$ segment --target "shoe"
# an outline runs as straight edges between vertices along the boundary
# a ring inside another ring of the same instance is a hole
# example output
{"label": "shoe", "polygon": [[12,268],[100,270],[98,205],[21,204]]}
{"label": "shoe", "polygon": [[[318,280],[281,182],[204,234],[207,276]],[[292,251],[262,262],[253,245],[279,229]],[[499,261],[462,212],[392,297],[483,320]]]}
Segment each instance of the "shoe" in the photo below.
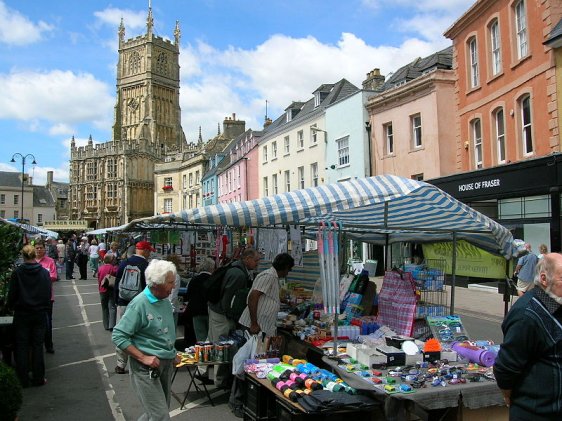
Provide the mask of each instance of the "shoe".
{"label": "shoe", "polygon": [[52,347],[48,347],[50,348],[46,348],[46,352],[50,354],[54,354],[55,352],[54,348]]}
{"label": "shoe", "polygon": [[41,380],[32,380],[31,385],[34,386],[38,386],[36,387],[42,386],[47,384],[47,379],[45,378]]}
{"label": "shoe", "polygon": [[206,376],[198,375],[193,376],[195,377],[195,379],[199,380],[202,384],[209,385],[214,384],[214,381],[208,377]]}
{"label": "shoe", "polygon": [[244,412],[242,407],[237,407],[233,409],[232,408],[232,412],[235,417],[240,418],[244,418]]}
{"label": "shoe", "polygon": [[130,372],[127,369],[117,366],[115,368],[115,373],[120,374],[126,374]]}

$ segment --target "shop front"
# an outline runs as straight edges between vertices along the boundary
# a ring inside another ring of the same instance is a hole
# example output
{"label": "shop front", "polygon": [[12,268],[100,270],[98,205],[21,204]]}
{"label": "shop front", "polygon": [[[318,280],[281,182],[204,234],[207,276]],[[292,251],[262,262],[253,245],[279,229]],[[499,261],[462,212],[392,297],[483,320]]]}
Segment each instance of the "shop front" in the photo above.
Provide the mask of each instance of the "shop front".
{"label": "shop front", "polygon": [[560,187],[562,183],[562,154],[557,154],[516,163],[443,177],[427,181],[443,190],[458,200],[496,221],[511,231],[514,238],[522,239],[532,245],[533,252],[537,254],[539,245],[545,244],[549,251],[561,251],[560,212]]}

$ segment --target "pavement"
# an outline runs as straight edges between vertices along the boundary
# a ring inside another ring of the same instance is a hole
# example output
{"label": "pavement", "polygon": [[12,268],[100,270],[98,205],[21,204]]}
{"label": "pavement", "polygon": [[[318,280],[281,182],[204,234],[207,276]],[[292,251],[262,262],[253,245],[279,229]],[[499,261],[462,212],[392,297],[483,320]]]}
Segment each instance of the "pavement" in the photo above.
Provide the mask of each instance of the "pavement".
{"label": "pavement", "polygon": [[[103,328],[97,281],[90,272],[87,280],[78,280],[79,276],[76,269],[73,280],[61,280],[55,283],[55,301],[53,319],[53,331],[55,354],[45,354],[47,385],[24,389],[23,406],[19,414],[19,421],[39,420],[44,421],[77,421],[136,420],[143,412],[142,407],[131,387],[129,375],[120,375],[113,372],[116,365],[115,348],[111,341],[111,334]],[[215,389],[211,384],[208,388],[215,406],[210,405],[205,396],[194,391],[190,392],[184,409],[180,409],[180,403],[174,396],[171,400],[170,413],[173,420],[186,420],[203,419],[207,421],[222,420],[235,420],[227,404],[229,394]],[[182,399],[188,384],[188,376],[186,370],[179,370],[171,389],[178,398]]]}
{"label": "pavement", "polygon": [[[23,406],[18,417],[22,421],[34,420],[71,421],[136,420],[143,412],[140,402],[131,388],[129,376],[115,374],[116,357],[109,332],[104,330],[101,319],[101,308],[96,279],[89,273],[88,280],[78,280],[79,276],[75,270],[75,280],[62,280],[55,283],[55,300],[53,322],[55,354],[45,354],[48,383],[44,386],[25,389]],[[227,403],[229,394],[208,385],[215,406],[210,405],[205,396],[194,391],[189,394],[185,408],[181,409],[177,398],[182,399],[188,383],[187,373],[180,370],[172,386],[173,395],[170,407],[170,415],[173,420],[203,419],[207,421],[236,419],[229,409]],[[497,288],[481,287],[462,288],[457,286],[454,298],[456,313],[486,320],[499,328],[504,312],[503,296],[497,292]],[[447,294],[450,301],[450,286]]]}

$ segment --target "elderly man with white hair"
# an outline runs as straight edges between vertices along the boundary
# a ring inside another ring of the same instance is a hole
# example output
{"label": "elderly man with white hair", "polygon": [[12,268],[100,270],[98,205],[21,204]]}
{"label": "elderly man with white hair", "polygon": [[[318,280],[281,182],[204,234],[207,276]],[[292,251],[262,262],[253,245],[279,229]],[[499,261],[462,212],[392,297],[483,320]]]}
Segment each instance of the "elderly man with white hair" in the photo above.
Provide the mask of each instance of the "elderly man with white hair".
{"label": "elderly man with white hair", "polygon": [[550,253],[538,262],[534,281],[535,287],[518,299],[506,317],[502,325],[504,339],[494,365],[495,378],[510,412],[510,420],[562,420],[562,255],[558,253]]}
{"label": "elderly man with white hair", "polygon": [[170,420],[169,413],[171,377],[177,353],[175,347],[176,334],[172,306],[168,298],[175,284],[177,270],[172,262],[154,259],[150,263],[146,269],[145,274],[147,284],[145,289],[128,304],[127,309],[120,321],[114,328],[112,338],[115,345],[126,352],[129,356],[131,383],[144,408],[145,412],[139,419],[153,421]]}

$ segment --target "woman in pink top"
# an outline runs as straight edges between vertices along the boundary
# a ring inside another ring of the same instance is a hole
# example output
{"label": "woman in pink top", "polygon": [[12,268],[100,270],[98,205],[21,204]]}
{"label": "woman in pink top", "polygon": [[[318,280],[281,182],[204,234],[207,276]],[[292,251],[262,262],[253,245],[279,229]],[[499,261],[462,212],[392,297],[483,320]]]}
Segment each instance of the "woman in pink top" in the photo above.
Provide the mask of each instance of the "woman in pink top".
{"label": "woman in pink top", "polygon": [[[45,242],[41,239],[37,239],[34,243],[36,258],[36,262],[38,263],[49,272],[49,276],[53,284],[58,279],[56,264],[54,260],[46,255]],[[51,297],[50,308],[48,312],[48,324],[45,336],[45,344],[46,352],[52,354],[54,353],[54,349],[52,337],[52,319],[54,300],[54,285],[52,285],[51,292]]]}
{"label": "woman in pink top", "polygon": [[105,263],[99,267],[97,275],[98,279],[98,284],[102,309],[102,319],[105,330],[112,331],[116,323],[116,308],[113,288],[106,288],[103,284],[105,276],[108,275],[116,276],[118,267],[116,264],[116,258],[114,254],[106,254],[103,261]]}

